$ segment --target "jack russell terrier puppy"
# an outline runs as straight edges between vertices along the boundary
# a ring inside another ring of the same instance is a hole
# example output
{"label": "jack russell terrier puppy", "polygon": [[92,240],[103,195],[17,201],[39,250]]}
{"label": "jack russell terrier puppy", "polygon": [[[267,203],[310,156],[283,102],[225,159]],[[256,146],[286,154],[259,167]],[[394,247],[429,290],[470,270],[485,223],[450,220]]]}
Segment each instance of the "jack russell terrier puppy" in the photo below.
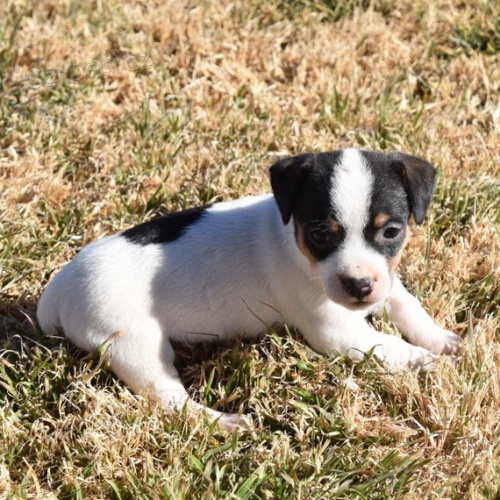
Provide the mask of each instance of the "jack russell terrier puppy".
{"label": "jack russell terrier puppy", "polygon": [[[392,368],[412,367],[423,368],[438,354],[457,355],[461,338],[437,326],[394,274],[409,234],[408,223],[411,214],[418,225],[422,223],[434,190],[436,172],[432,165],[421,159],[398,152],[389,154],[348,149],[318,154],[304,154],[279,161],[269,168],[273,193],[195,208],[161,217],[90,244],[51,281],[40,299],[37,316],[41,329],[47,334],[55,334],[58,328],[79,347],[90,352],[107,343],[110,368],[136,393],[146,395],[166,406],[204,408],[189,400],[174,364],[174,352],[169,339],[191,342],[204,341],[210,336],[224,339],[240,334],[253,338],[273,325],[286,323],[299,329],[307,342],[319,353],[332,356],[340,354],[359,361],[369,351]],[[373,330],[364,320],[368,314],[380,314],[385,310],[407,340]],[[210,419],[216,419],[226,429],[250,425],[247,418],[205,409]]]}

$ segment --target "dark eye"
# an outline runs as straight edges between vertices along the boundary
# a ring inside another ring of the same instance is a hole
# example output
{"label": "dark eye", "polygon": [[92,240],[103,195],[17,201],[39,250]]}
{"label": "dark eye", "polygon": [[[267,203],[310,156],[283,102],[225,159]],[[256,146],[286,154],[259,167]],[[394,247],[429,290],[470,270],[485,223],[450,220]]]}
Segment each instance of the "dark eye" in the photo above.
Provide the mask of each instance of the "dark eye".
{"label": "dark eye", "polygon": [[321,228],[313,228],[308,230],[309,237],[313,243],[319,246],[324,246],[330,244],[332,240],[331,234],[325,230]]}
{"label": "dark eye", "polygon": [[401,233],[402,231],[402,227],[392,225],[387,227],[383,230],[383,236],[385,239],[389,239],[389,240],[397,238]]}

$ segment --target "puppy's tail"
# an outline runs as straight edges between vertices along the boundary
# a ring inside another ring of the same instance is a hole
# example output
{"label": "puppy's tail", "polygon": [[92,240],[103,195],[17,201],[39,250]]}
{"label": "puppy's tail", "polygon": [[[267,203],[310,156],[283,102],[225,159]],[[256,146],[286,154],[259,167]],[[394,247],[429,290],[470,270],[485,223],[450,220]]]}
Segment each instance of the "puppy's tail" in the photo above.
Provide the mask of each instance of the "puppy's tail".
{"label": "puppy's tail", "polygon": [[37,310],[37,320],[42,332],[46,335],[54,335],[57,333],[57,329],[61,326],[60,322],[59,307],[59,301],[57,281],[57,277],[49,282],[38,303]]}

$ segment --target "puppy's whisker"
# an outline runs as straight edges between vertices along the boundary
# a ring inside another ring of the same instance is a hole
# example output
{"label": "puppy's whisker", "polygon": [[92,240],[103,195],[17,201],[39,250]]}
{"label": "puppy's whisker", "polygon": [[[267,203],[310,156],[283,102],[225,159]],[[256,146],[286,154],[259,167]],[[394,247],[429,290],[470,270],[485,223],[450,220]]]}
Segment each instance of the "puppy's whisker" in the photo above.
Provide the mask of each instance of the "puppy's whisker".
{"label": "puppy's whisker", "polygon": [[[266,329],[270,329],[272,325],[267,324],[267,323],[254,312],[247,303],[241,296],[240,299],[244,304],[248,310],[257,320],[261,322]],[[273,310],[277,311],[276,309]]]}

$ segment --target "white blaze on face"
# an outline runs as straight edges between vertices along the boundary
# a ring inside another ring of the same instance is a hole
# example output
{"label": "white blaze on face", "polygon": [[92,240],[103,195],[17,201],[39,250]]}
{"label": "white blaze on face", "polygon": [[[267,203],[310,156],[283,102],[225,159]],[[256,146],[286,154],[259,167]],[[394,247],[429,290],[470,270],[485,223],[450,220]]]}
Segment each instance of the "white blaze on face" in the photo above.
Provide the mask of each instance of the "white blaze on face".
{"label": "white blaze on face", "polygon": [[364,228],[369,221],[369,210],[372,197],[373,181],[373,175],[370,170],[365,164],[364,159],[359,151],[352,149],[347,149],[343,153],[341,164],[336,168],[330,195],[336,213],[340,223],[346,231],[347,239],[351,235],[362,235]]}
{"label": "white blaze on face", "polygon": [[334,170],[330,195],[338,223],[344,228],[345,238],[342,244],[331,256],[321,263],[321,273],[326,292],[332,300],[347,305],[354,303],[358,300],[350,296],[345,292],[339,280],[339,275],[359,279],[370,277],[373,283],[373,293],[365,299],[369,303],[377,302],[385,298],[390,291],[391,285],[391,280],[387,265],[386,259],[367,244],[363,231],[370,221],[370,207],[373,194],[373,187],[374,181],[373,174],[359,151],[347,148],[344,152],[340,163]]}

